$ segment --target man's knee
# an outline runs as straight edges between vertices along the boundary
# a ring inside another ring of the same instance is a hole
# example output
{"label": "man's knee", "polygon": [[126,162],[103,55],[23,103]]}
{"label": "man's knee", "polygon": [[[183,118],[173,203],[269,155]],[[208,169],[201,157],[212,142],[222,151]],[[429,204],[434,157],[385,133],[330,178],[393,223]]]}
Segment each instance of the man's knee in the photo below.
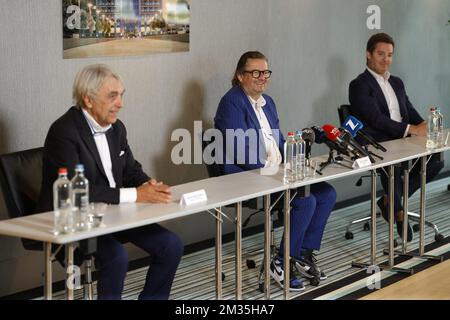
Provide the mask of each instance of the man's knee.
{"label": "man's knee", "polygon": [[174,259],[180,260],[182,256],[184,251],[184,247],[183,243],[181,239],[176,233],[170,232],[166,237],[166,256],[169,256]]}
{"label": "man's knee", "polygon": [[121,245],[116,248],[117,249],[113,251],[101,256],[101,257],[97,256],[96,261],[98,261],[99,267],[102,269],[109,267],[113,267],[122,271],[126,273],[128,269],[128,253],[126,249]]}
{"label": "man's knee", "polygon": [[298,212],[304,214],[308,212],[309,212],[313,213],[316,207],[317,203],[315,195],[311,193],[309,197],[304,197],[296,196],[292,201],[292,214],[294,214]]}
{"label": "man's knee", "polygon": [[337,195],[335,188],[329,184],[325,183],[321,186],[321,187],[319,191],[315,193],[318,202],[322,202],[333,203],[333,205],[336,201]]}

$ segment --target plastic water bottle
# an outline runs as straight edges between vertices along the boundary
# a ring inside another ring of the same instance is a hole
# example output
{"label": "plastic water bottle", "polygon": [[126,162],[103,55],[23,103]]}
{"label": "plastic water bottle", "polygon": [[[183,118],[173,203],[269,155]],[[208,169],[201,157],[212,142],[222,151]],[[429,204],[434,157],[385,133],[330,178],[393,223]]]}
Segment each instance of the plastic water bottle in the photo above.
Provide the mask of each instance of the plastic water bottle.
{"label": "plastic water bottle", "polygon": [[82,231],[88,229],[89,225],[88,223],[89,203],[89,184],[88,180],[84,177],[84,167],[81,163],[75,166],[75,175],[71,181],[71,195],[73,207],[74,225],[76,231]]}
{"label": "plastic water bottle", "polygon": [[302,137],[302,131],[297,129],[295,138],[296,142],[296,168],[297,180],[303,180],[305,177],[305,160],[306,148],[306,144]]}
{"label": "plastic water bottle", "polygon": [[442,147],[444,144],[444,118],[442,113],[441,112],[440,107],[436,107],[436,113],[438,117],[438,147]]}
{"label": "plastic water bottle", "polygon": [[289,132],[287,139],[284,145],[284,183],[292,183],[296,181],[296,144],[295,138],[293,132]]}
{"label": "plastic water bottle", "polygon": [[58,179],[54,182],[53,187],[53,195],[54,223],[54,234],[57,235],[62,234],[66,234],[71,232],[73,228],[73,221],[71,201],[70,194],[70,182],[67,177],[67,168],[60,168],[58,171]]}
{"label": "plastic water bottle", "polygon": [[436,113],[436,107],[432,106],[429,113],[428,120],[428,125],[427,138],[426,147],[429,149],[433,149],[437,147],[438,143],[438,116]]}

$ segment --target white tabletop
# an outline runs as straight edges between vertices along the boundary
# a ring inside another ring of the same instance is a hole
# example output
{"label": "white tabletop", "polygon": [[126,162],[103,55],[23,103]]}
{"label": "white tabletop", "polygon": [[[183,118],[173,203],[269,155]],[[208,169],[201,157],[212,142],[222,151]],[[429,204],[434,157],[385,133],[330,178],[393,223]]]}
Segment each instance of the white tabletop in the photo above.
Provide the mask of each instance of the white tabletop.
{"label": "white tabletop", "polygon": [[[330,165],[323,170],[323,174],[287,185],[283,183],[283,170],[281,166],[275,175],[263,175],[261,170],[250,171],[192,182],[172,187],[173,202],[169,204],[131,204],[111,205],[107,207],[102,226],[87,231],[55,236],[52,232],[53,224],[53,212],[48,212],[19,218],[0,221],[0,234],[59,244],[63,244],[134,228],[146,225],[170,220],[234,203],[285,190],[348,176],[415,159],[438,152],[449,150],[450,147],[444,147],[430,151],[425,148],[426,138],[422,137],[411,137],[382,143],[388,151],[384,152],[377,150],[371,150],[384,158],[384,161],[376,158],[376,163],[364,168],[350,169],[335,165]],[[204,203],[187,207],[179,205],[179,201],[182,194],[195,191],[205,189],[209,201]],[[313,160],[326,161],[327,155],[315,158]]]}
{"label": "white tabletop", "polygon": [[[268,176],[259,175],[259,169],[235,174],[201,180],[172,187],[173,202],[169,204],[131,204],[111,205],[107,206],[101,227],[71,234],[55,236],[52,232],[53,224],[53,212],[49,212],[12,219],[0,221],[0,234],[59,244],[63,244],[134,228],[154,223],[162,222],[219,207],[254,198],[271,193],[285,190],[286,188],[282,182]],[[186,207],[179,204],[182,194],[195,191],[205,189],[208,198],[207,202]]]}

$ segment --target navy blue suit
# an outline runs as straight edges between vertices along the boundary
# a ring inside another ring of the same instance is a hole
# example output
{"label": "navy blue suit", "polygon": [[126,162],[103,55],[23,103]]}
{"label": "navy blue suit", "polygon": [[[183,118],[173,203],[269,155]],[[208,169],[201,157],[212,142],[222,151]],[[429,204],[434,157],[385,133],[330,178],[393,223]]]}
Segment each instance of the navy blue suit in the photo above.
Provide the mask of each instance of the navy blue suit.
{"label": "navy blue suit", "polygon": [[[225,175],[264,167],[266,154],[265,146],[259,122],[251,104],[245,92],[239,87],[233,87],[224,95],[219,104],[215,118],[215,127],[221,131],[224,138],[224,146],[229,152],[223,151],[225,161],[233,163],[225,163],[222,170]],[[308,198],[295,197],[292,202],[290,237],[290,252],[293,257],[300,258],[302,249],[320,249],[321,241],[326,223],[336,201],[336,193],[333,187],[326,183],[320,183],[311,186],[311,194]],[[278,143],[282,155],[284,139],[281,133],[275,104],[271,97],[264,94],[266,104],[263,109],[270,125],[275,139]],[[244,130],[236,136],[243,137],[245,131],[251,129],[256,132],[257,145],[250,143],[250,138],[245,138],[244,148],[238,150],[235,138],[234,149],[225,147],[231,145],[232,141],[227,140],[226,129]],[[256,162],[250,161],[256,157]],[[246,160],[241,163],[237,160]],[[281,246],[280,253],[284,252]]]}
{"label": "navy blue suit", "polygon": [[[390,75],[389,81],[397,97],[402,118],[402,122],[397,122],[391,119],[387,103],[383,93],[375,78],[367,69],[349,84],[349,97],[352,114],[362,121],[366,132],[379,142],[403,138],[406,129],[408,124],[417,125],[424,121],[408,99],[402,79]],[[395,212],[402,210],[402,200],[403,195],[402,178],[403,173],[396,167],[394,184],[395,188],[394,204]],[[427,182],[433,179],[439,172],[443,168],[444,164],[440,159],[439,155],[435,154],[427,165]],[[420,166],[416,165],[410,173],[409,197],[420,187],[420,176],[419,172]],[[381,182],[386,193],[388,193],[388,178],[383,174],[381,174]]]}
{"label": "navy blue suit", "polygon": [[383,93],[377,81],[369,71],[365,69],[365,72],[361,74],[349,84],[349,97],[352,114],[364,123],[364,130],[376,140],[380,142],[402,138],[404,134],[408,124],[417,125],[424,121],[409,100],[405,90],[404,84],[400,78],[392,76],[388,79],[397,97],[402,118],[402,122],[397,122],[391,119],[387,103]]}
{"label": "navy blue suit", "polygon": [[[84,164],[86,177],[89,181],[89,196],[91,202],[119,203],[120,197],[120,187],[138,187],[150,179],[144,172],[141,166],[134,158],[127,141],[125,125],[118,119],[105,134],[108,142],[111,158],[113,176],[116,183],[116,188],[111,188],[103,167],[91,130],[81,110],[73,107],[51,125],[45,141],[43,163],[43,178],[40,197],[37,212],[49,211],[53,210],[53,200],[52,185],[57,177],[58,168],[65,167],[69,172],[69,177],[73,175],[75,164],[80,163]],[[150,254],[151,266],[147,274],[146,281],[139,299],[168,299],[174,276],[183,252],[183,246],[179,237],[175,234],[157,224],[99,237],[97,242],[96,263],[100,270],[97,287],[98,299],[121,299],[124,281],[128,266],[128,253],[121,243],[131,242]]]}

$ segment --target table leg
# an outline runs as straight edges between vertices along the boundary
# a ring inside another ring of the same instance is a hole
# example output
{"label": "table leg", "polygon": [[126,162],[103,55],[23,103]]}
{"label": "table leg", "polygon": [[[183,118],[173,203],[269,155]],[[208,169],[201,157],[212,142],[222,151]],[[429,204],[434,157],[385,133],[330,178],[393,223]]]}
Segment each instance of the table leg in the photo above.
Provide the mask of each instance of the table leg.
{"label": "table leg", "polygon": [[52,300],[52,251],[51,253],[52,244],[48,242],[44,242],[44,256],[45,262],[44,260],[45,265],[44,282],[44,295],[46,300]]}
{"label": "table leg", "polygon": [[242,202],[238,202],[236,204],[236,208],[235,241],[235,255],[236,259],[235,264],[236,282],[235,287],[236,285],[236,300],[242,300],[242,228],[241,224],[242,214]]}

